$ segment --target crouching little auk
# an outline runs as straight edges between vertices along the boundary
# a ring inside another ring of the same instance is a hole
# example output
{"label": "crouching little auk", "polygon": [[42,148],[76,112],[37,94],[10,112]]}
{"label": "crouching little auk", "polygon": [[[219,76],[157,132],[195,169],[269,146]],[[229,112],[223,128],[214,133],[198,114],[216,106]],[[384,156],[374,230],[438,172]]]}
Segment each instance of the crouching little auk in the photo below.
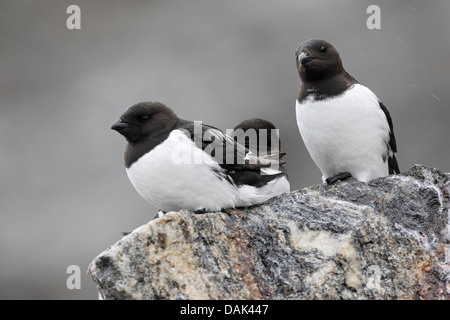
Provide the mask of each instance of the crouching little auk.
{"label": "crouching little auk", "polygon": [[[264,157],[253,155],[242,145],[235,142],[232,138],[216,128],[202,123],[179,119],[170,108],[160,102],[143,102],[128,108],[111,127],[125,137],[128,143],[125,150],[125,166],[129,180],[140,195],[154,206],[166,212],[184,209],[198,213],[219,211],[228,208],[245,207],[262,203],[271,198],[289,191],[289,184],[285,178],[286,172],[282,170],[271,170],[269,175],[261,169],[277,167],[278,157]],[[239,177],[250,172],[255,173],[254,179],[244,179],[244,184]]]}

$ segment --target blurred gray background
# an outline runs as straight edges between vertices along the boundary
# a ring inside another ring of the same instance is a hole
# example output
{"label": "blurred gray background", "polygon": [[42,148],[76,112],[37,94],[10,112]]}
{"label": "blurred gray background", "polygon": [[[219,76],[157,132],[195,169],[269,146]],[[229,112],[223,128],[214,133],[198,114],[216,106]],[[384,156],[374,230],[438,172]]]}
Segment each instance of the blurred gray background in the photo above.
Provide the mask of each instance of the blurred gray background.
{"label": "blurred gray background", "polygon": [[[257,116],[272,121],[280,130],[283,146],[286,152],[292,191],[321,182],[321,175],[305,149],[296,125],[294,104],[300,83],[295,67],[294,50],[301,41],[312,38],[325,38],[338,49],[348,72],[375,92],[389,109],[394,122],[400,168],[406,170],[417,162],[450,172],[450,107],[449,73],[450,65],[450,1],[371,1],[229,0],[161,1],[1,0],[0,8],[0,299],[97,299],[96,287],[86,272],[91,259],[121,238],[121,231],[130,231],[150,220],[157,212],[136,193],[127,178],[123,164],[124,138],[109,128],[128,106],[141,101],[161,101],[171,107],[182,119],[199,120],[224,129],[233,127],[241,120]],[[82,272],[81,290],[69,290],[66,286],[68,265],[79,265]],[[373,3],[381,7],[381,30],[368,30],[366,8]],[[81,7],[81,30],[68,30],[66,9],[71,3]]]}

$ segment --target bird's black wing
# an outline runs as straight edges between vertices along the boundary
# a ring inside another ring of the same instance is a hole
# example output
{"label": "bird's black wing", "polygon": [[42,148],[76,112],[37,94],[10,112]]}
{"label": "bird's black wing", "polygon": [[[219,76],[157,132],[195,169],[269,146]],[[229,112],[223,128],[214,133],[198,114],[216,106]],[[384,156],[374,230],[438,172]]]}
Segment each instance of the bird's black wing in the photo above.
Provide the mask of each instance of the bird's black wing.
{"label": "bird's black wing", "polygon": [[205,152],[211,156],[221,167],[228,168],[237,164],[245,164],[245,158],[248,152],[248,150],[243,146],[235,142],[233,138],[223,133],[220,129],[198,122],[181,120],[176,128],[185,130],[189,133],[191,140],[195,143],[197,148],[201,148]]}
{"label": "bird's black wing", "polygon": [[233,137],[225,134],[219,129],[205,124],[188,121],[183,121],[179,128],[187,131],[198,148],[202,148],[202,150],[211,156],[233,179],[236,184],[248,184],[258,186],[277,177],[285,174],[285,172],[273,172],[268,169],[278,166],[282,155],[276,154],[270,154],[262,156],[258,156],[253,154],[243,145],[236,142]]}
{"label": "bird's black wing", "polygon": [[400,172],[399,166],[395,155],[397,151],[397,146],[393,128],[393,122],[389,112],[386,107],[382,102],[378,102],[387,119],[389,126],[390,131],[389,134],[389,140],[388,145],[389,149],[387,161],[388,161],[389,174],[399,174]]}

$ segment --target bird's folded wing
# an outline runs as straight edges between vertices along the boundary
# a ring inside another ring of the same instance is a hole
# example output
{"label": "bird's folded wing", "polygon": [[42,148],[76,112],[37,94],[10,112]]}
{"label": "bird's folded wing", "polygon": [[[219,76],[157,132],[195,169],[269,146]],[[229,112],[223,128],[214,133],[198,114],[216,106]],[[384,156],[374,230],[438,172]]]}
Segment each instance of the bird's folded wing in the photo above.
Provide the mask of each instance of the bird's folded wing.
{"label": "bird's folded wing", "polygon": [[237,143],[232,136],[224,134],[220,129],[207,125],[201,123],[201,129],[194,127],[200,124],[193,121],[191,124],[186,124],[182,127],[189,132],[192,140],[196,143],[197,147],[201,147],[203,151],[207,152],[222,168],[229,170],[259,170],[263,168],[278,166],[282,157],[286,154],[284,153],[275,153],[262,156],[257,156],[253,154],[241,144]]}

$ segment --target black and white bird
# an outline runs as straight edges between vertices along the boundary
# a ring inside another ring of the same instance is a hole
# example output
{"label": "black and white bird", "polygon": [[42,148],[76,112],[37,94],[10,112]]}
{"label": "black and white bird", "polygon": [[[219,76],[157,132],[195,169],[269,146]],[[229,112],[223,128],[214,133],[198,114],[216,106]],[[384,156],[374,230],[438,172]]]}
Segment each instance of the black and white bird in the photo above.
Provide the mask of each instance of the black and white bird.
{"label": "black and white bird", "polygon": [[179,119],[173,111],[162,103],[154,102],[143,102],[128,108],[111,127],[124,136],[128,142],[125,152],[125,168],[130,181],[139,194],[154,206],[163,211],[174,211],[185,209],[195,212],[219,211],[226,208],[245,207],[261,203],[282,193],[285,189],[284,172],[280,171],[271,175],[256,174],[254,178],[265,177],[261,179],[246,179],[245,183],[241,183],[239,177],[248,172],[260,173],[261,169],[271,166],[273,161],[252,156],[245,147],[234,142],[232,138],[216,128],[201,123]]}
{"label": "black and white bird", "polygon": [[286,193],[290,192],[290,183],[289,183],[287,171],[284,165],[285,161],[281,159],[287,154],[285,152],[281,152],[281,142],[279,136],[279,130],[270,121],[258,118],[253,118],[242,121],[234,127],[232,137],[238,142],[244,145],[246,149],[247,149],[259,157],[273,159],[276,166],[274,169],[268,168],[261,168],[261,172],[263,174],[247,171],[239,176],[238,179],[244,183],[248,179],[255,181],[259,179],[262,181],[271,177],[271,175],[279,173],[280,171],[286,174],[279,179],[284,182],[277,185],[281,187],[280,193]]}
{"label": "black and white bird", "polygon": [[296,113],[298,128],[309,154],[321,171],[323,181],[331,184],[350,177],[366,182],[378,177],[382,177],[390,174],[401,173],[395,156],[397,149],[391,116],[385,106],[370,89],[362,85],[345,71],[338,51],[329,43],[323,40],[313,39],[302,42],[295,51],[297,69],[301,80],[301,84],[296,103]]}
{"label": "black and white bird", "polygon": [[[260,146],[264,145],[266,147],[265,150],[261,150],[263,154],[272,152],[272,143],[273,145],[274,152],[280,153],[281,148],[279,136],[278,131],[273,123],[264,119],[256,118],[252,118],[250,119],[244,120],[235,126],[233,135],[236,136],[236,131],[241,129],[246,137],[253,137],[249,134],[249,130],[253,131],[256,139],[252,139],[254,141],[250,141],[251,139],[246,139],[245,143],[245,147],[250,150],[255,151],[259,156],[260,152]],[[261,141],[262,138],[266,141]]]}

